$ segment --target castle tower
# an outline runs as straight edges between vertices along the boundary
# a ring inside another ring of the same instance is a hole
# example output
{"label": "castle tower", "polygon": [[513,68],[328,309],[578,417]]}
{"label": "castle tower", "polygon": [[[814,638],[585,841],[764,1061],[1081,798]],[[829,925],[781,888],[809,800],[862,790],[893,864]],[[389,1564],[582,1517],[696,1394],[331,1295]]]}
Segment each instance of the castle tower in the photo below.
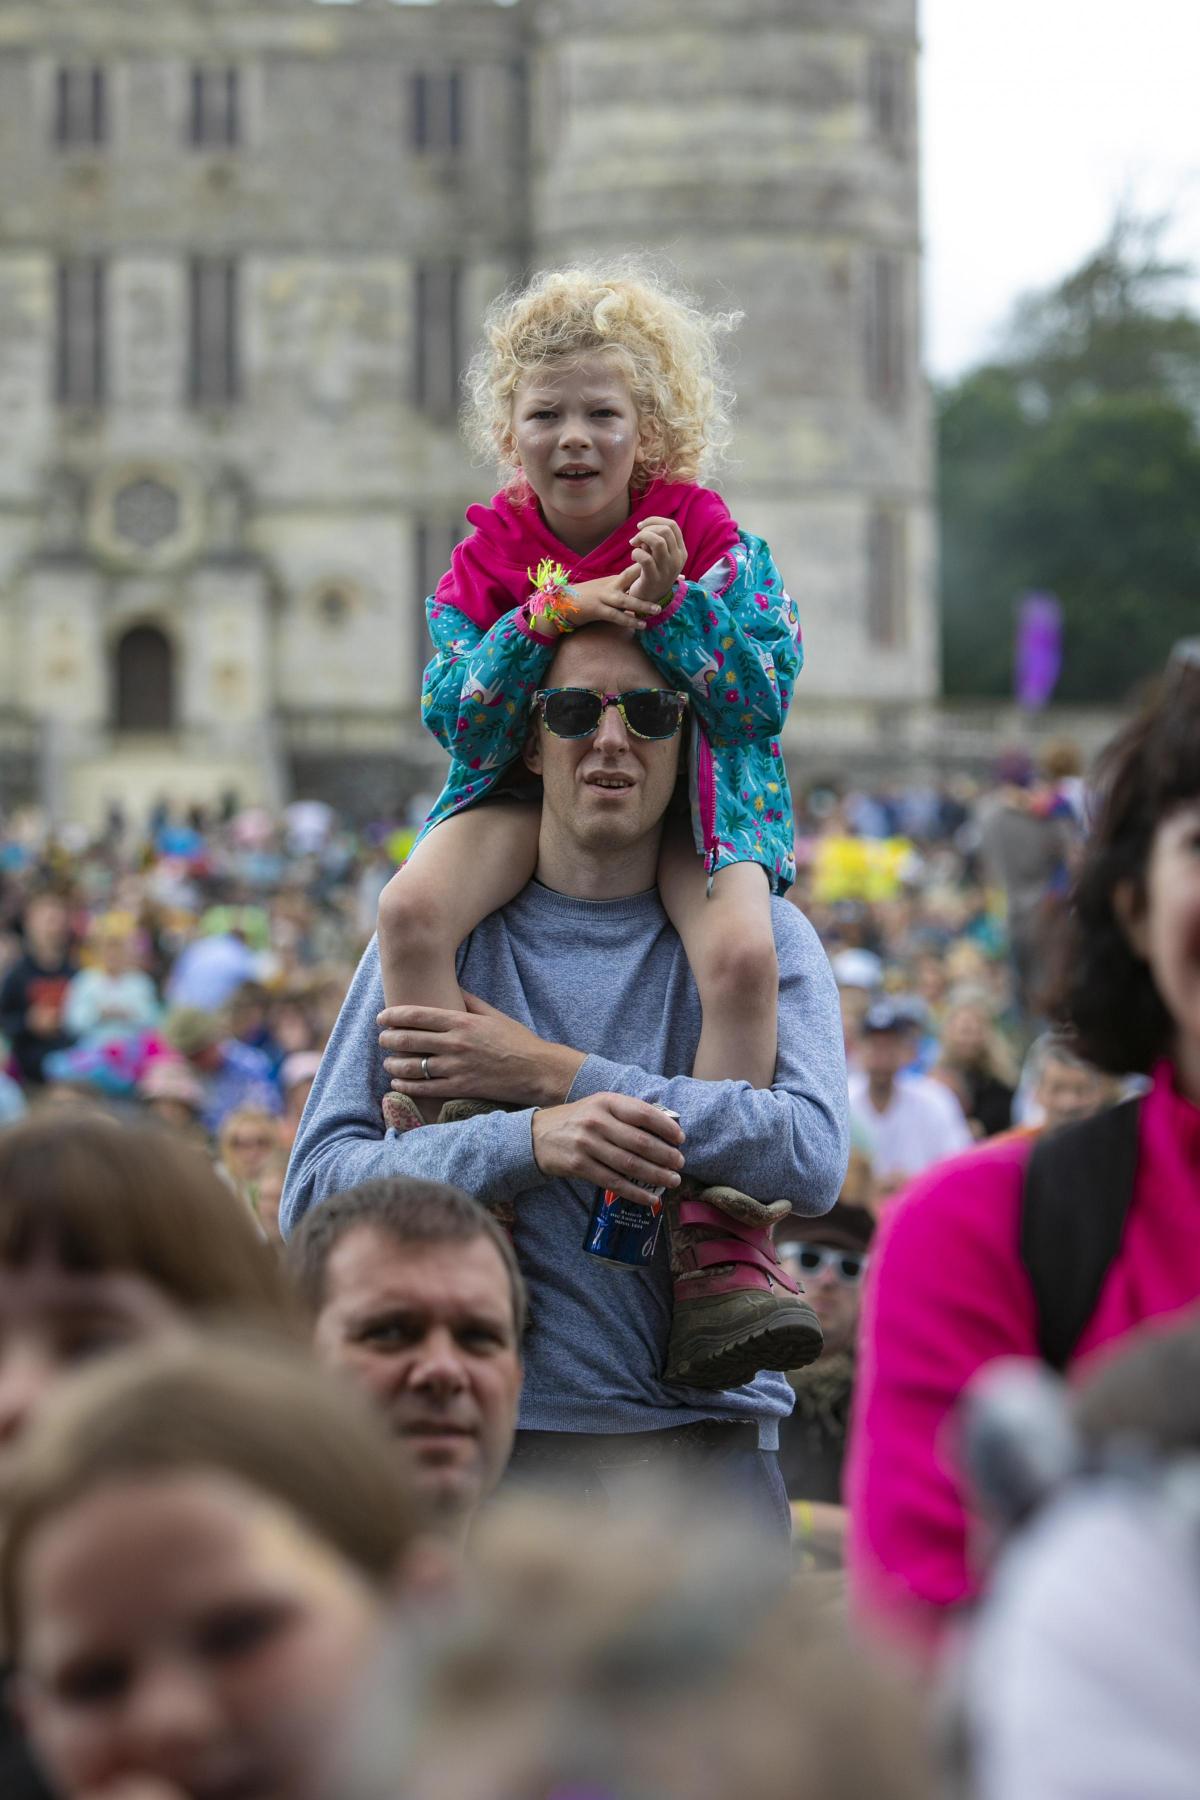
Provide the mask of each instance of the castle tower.
{"label": "castle tower", "polygon": [[666,254],[685,280],[716,306],[744,308],[746,319],[733,344],[739,434],[722,485],[736,517],[768,540],[801,611],[808,660],[788,738],[797,750],[855,710],[881,717],[880,705],[932,698],[939,681],[933,571],[930,411],[918,352],[921,272],[917,163],[915,0],[589,0],[543,0],[537,16],[533,124],[532,215],[536,263],[641,247]]}

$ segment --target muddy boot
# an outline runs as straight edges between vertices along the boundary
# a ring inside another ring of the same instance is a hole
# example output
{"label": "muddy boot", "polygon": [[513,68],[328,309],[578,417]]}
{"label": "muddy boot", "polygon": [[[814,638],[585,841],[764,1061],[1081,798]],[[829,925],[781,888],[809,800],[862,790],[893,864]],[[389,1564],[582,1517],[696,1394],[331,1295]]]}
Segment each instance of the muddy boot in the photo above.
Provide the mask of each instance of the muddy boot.
{"label": "muddy boot", "polygon": [[409,1096],[390,1090],[382,1098],[381,1109],[385,1130],[395,1130],[399,1135],[421,1127],[426,1123],[416,1104]]}
{"label": "muddy boot", "polygon": [[673,1279],[673,1317],[664,1379],[697,1388],[726,1389],[741,1386],[763,1369],[785,1371],[802,1367],[819,1357],[823,1341],[820,1323],[778,1257],[772,1239],[773,1228],[792,1212],[786,1200],[767,1205],[728,1187],[697,1188],[685,1184],[665,1198]]}

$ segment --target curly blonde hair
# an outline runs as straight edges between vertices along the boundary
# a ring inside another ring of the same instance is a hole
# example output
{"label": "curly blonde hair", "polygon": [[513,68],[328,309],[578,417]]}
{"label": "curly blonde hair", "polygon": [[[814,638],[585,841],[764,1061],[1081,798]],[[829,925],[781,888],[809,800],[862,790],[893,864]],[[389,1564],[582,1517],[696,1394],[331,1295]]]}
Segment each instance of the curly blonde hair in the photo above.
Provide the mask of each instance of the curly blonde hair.
{"label": "curly blonde hair", "polygon": [[644,455],[637,480],[699,481],[722,457],[731,439],[732,396],[720,358],[720,340],[738,325],[743,314],[706,312],[695,298],[638,259],[541,271],[527,285],[509,289],[487,310],[484,341],[466,372],[465,430],[481,458],[497,458],[512,487],[522,482],[512,437],[512,399],[522,378],[548,364],[566,362],[599,352],[611,357],[628,382],[637,412]]}

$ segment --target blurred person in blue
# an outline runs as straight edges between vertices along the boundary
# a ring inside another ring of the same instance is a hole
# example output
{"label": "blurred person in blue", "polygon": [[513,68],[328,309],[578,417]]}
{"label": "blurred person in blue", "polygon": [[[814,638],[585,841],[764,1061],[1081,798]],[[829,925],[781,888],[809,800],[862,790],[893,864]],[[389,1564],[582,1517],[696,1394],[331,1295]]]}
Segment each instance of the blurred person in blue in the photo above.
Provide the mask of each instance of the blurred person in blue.
{"label": "blurred person in blue", "polygon": [[166,982],[166,1000],[172,1008],[192,1008],[210,1012],[220,1011],[243,984],[258,980],[263,972],[266,943],[266,918],[259,909],[251,907],[219,907],[210,909],[201,919],[200,934],[182,950]]}
{"label": "blurred person in blue", "polygon": [[114,1037],[132,1036],[155,1025],[161,1017],[161,1005],[151,977],[136,964],[136,920],[129,914],[108,912],[94,920],[87,934],[86,947],[89,960],[70,981],[64,1005],[64,1027],[74,1039],[89,1046]]}
{"label": "blurred person in blue", "polygon": [[184,1061],[202,1089],[201,1120],[211,1134],[217,1133],[227,1115],[242,1107],[255,1106],[275,1116],[282,1114],[283,1104],[278,1084],[273,1076],[270,1059],[261,1052],[228,1036],[223,1017],[202,1008],[179,1006],[168,1012],[164,1024],[165,1039]]}

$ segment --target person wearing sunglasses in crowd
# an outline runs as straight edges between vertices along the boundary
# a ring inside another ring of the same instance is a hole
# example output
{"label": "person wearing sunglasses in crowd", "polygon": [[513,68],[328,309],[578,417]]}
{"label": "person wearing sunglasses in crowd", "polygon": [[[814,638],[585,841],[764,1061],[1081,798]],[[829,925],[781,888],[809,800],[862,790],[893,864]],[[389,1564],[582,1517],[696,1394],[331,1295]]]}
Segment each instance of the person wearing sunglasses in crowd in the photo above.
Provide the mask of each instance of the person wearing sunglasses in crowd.
{"label": "person wearing sunglasses in crowd", "polygon": [[853,1391],[860,1301],[876,1221],[867,1204],[871,1180],[870,1162],[862,1150],[854,1148],[841,1199],[822,1219],[791,1218],[778,1232],[780,1256],[803,1286],[823,1329],[824,1345],[819,1360],[790,1374],[796,1398],[794,1411],[780,1427],[780,1465],[792,1506],[796,1545],[803,1566],[813,1568],[841,1567],[846,1523],[842,1487],[842,1471]]}
{"label": "person wearing sunglasses in crowd", "polygon": [[[502,494],[467,513],[475,533],[460,546],[428,609],[436,653],[424,680],[423,716],[453,758],[445,787],[409,860],[380,896],[379,933],[385,1003],[404,1014],[388,1023],[404,1030],[413,1006],[463,1010],[454,956],[475,926],[526,888],[539,855],[537,788],[510,780],[531,701],[554,736],[583,741],[597,731],[602,707],[616,705],[626,732],[649,742],[673,737],[685,707],[691,718],[692,803],[663,830],[656,876],[663,907],[681,939],[700,997],[703,1023],[691,1073],[768,1089],[775,1077],[779,978],[770,902],[795,880],[794,827],[779,737],[802,656],[796,612],[764,543],[739,529],[719,495],[697,483],[723,432],[716,345],[724,325],[646,272],[596,268],[541,275],[493,308],[471,383],[477,422],[509,480]],[[716,1388],[761,1366],[781,1370],[817,1351],[815,1324],[769,1253],[775,1194],[750,1197],[736,1181],[737,1201],[705,1194],[693,1226],[710,1237],[750,1232],[768,1262],[697,1263],[688,1299],[705,1318],[672,1348],[671,1375]],[[546,672],[564,635],[599,622],[635,630],[656,673],[652,682],[620,695],[550,684]],[[385,1097],[385,1119],[399,1131],[441,1121],[444,1100],[495,1101],[495,1094],[455,1095],[423,1085]],[[747,1362],[751,1340],[763,1361]]]}
{"label": "person wearing sunglasses in crowd", "polygon": [[[792,1391],[783,1373],[763,1373],[757,1344],[747,1345],[719,1385],[702,1386],[667,1374],[671,1340],[688,1308],[691,1273],[730,1263],[762,1274],[758,1288],[726,1280],[735,1305],[791,1291],[768,1238],[735,1240],[732,1226],[697,1244],[687,1181],[765,1195],[810,1218],[826,1212],[842,1186],[848,1143],[846,1079],[836,992],[828,962],[808,921],[782,898],[771,902],[781,973],[778,1068],[772,1086],[694,1078],[702,1006],[680,937],[666,916],[655,882],[663,826],[681,773],[681,729],[647,737],[629,729],[619,704],[597,704],[591,734],[558,735],[554,710],[534,706],[523,756],[543,784],[536,879],[471,933],[457,963],[471,1011],[417,1009],[408,1028],[379,1024],[383,996],[377,943],[367,949],[322,1062],[294,1147],[282,1210],[285,1235],[313,1205],[376,1176],[404,1174],[464,1187],[491,1208],[514,1204],[514,1244],[532,1301],[513,1475],[563,1480],[596,1495],[620,1467],[685,1460],[693,1484],[708,1474],[740,1485],[747,1523],[787,1532],[791,1522],[776,1455],[778,1424],[792,1409]],[[673,695],[630,632],[597,623],[565,637],[544,684],[625,697],[646,688]],[[666,1228],[646,1262],[618,1269],[585,1249],[593,1203],[602,1189],[644,1207],[664,1188]],[[485,1094],[502,1105],[434,1128],[383,1133],[379,1107],[390,1078],[446,1099]],[[810,1330],[790,1368],[810,1359],[821,1338],[812,1312]]]}

